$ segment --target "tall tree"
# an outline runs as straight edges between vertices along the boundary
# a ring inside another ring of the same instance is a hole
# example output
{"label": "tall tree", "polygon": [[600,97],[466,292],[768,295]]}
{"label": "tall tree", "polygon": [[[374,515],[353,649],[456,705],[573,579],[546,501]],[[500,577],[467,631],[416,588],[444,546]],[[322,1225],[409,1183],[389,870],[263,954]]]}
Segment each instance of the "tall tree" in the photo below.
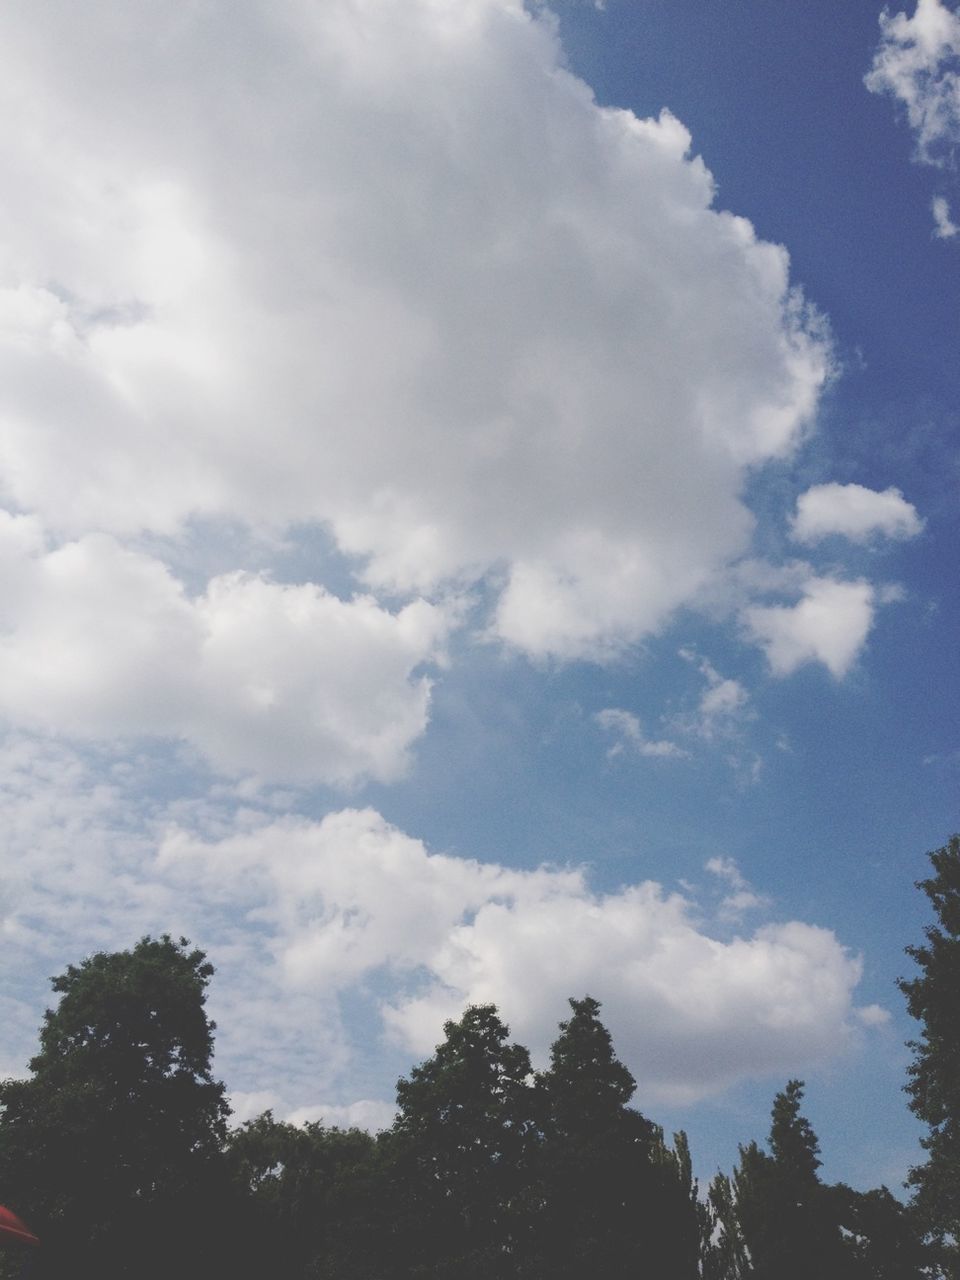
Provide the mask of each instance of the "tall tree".
{"label": "tall tree", "polygon": [[[701,1273],[704,1280],[750,1280],[752,1269],[739,1217],[737,1195],[731,1178],[719,1171],[710,1184],[707,1201],[702,1218],[701,1243]],[[746,1149],[741,1147],[741,1169]]]}
{"label": "tall tree", "polygon": [[445,1037],[433,1057],[413,1069],[409,1079],[401,1079],[396,1087],[399,1112],[391,1137],[394,1178],[403,1201],[400,1237],[411,1275],[497,1278],[518,1274],[530,1209],[527,1198],[537,1131],[529,1054],[522,1045],[508,1043],[508,1031],[493,1005],[468,1007],[461,1020],[444,1024]]}
{"label": "tall tree", "polygon": [[740,1162],[731,1179],[719,1173],[710,1186],[708,1231],[703,1250],[702,1280],[873,1280],[920,1280],[933,1275],[931,1252],[924,1245],[913,1213],[884,1188],[860,1193],[842,1184],[828,1185],[819,1180],[819,1141],[802,1111],[803,1084],[795,1079],[774,1099],[768,1152],[754,1142],[740,1149]]}
{"label": "tall tree", "polygon": [[916,1207],[928,1231],[943,1242],[950,1276],[960,1276],[960,1109],[960,836],[954,835],[945,846],[929,854],[934,874],[916,885],[928,896],[937,921],[926,928],[924,944],[906,948],[921,972],[914,978],[899,980],[910,1014],[921,1023],[921,1036],[910,1044],[914,1054],[906,1087],[912,1110],[929,1129],[923,1143],[928,1156],[925,1163],[911,1170],[910,1181],[914,1189]]}
{"label": "tall tree", "polygon": [[616,1056],[608,1030],[599,1019],[600,1003],[588,996],[581,1000],[570,999],[572,1016],[560,1025],[560,1034],[552,1047],[550,1068],[536,1077],[544,1128],[541,1162],[544,1209],[540,1224],[541,1255],[548,1275],[559,1277],[630,1277],[644,1272],[680,1279],[695,1275],[698,1246],[696,1192],[691,1177],[685,1139],[680,1134],[676,1153],[665,1146],[661,1129],[628,1105],[636,1086],[632,1074]]}
{"label": "tall tree", "polygon": [[190,1274],[193,1261],[202,1272],[201,1255],[214,1255],[216,1246],[201,1220],[201,1189],[209,1193],[228,1114],[223,1085],[211,1078],[213,1027],[204,1010],[206,988],[213,971],[203,952],[165,936],[158,940],[145,938],[130,951],[96,954],[52,980],[61,1002],[45,1014],[38,1053],[30,1063],[30,1078],[0,1083],[0,1199],[25,1212],[44,1242],[43,1256],[54,1270],[110,1277],[160,1275],[174,1263],[179,1274]]}
{"label": "tall tree", "polygon": [[750,1268],[747,1274],[761,1280],[850,1280],[849,1257],[834,1203],[819,1177],[819,1144],[810,1123],[802,1113],[803,1083],[794,1079],[774,1098],[768,1154],[753,1143],[741,1148],[741,1159],[732,1181],[738,1231],[730,1231],[732,1264],[742,1266],[736,1239],[738,1233],[749,1255]]}

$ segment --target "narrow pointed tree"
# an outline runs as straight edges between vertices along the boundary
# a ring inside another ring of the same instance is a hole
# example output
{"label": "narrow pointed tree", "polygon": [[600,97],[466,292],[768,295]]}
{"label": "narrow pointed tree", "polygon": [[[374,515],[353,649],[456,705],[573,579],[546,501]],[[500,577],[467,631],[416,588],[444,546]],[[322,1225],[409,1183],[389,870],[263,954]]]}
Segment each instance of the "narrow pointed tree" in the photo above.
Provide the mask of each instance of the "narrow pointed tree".
{"label": "narrow pointed tree", "polygon": [[608,1030],[599,1020],[600,1003],[588,996],[571,1002],[572,1016],[560,1025],[560,1034],[552,1047],[550,1068],[536,1078],[542,1101],[544,1136],[541,1158],[544,1210],[541,1220],[541,1250],[545,1275],[573,1278],[603,1276],[613,1280],[645,1274],[670,1276],[678,1280],[696,1274],[697,1234],[695,1200],[682,1138],[679,1156],[666,1147],[661,1129],[628,1105],[636,1086],[632,1074],[616,1056]]}
{"label": "narrow pointed tree", "polygon": [[701,1240],[701,1273],[704,1280],[748,1280],[753,1273],[739,1218],[737,1201],[732,1180],[726,1175],[719,1171],[710,1184],[706,1212],[702,1221]]}
{"label": "narrow pointed tree", "polygon": [[953,836],[947,845],[929,854],[934,874],[916,885],[928,896],[937,921],[926,928],[924,944],[906,948],[920,970],[916,978],[899,980],[910,1014],[921,1024],[921,1036],[909,1045],[915,1051],[906,1088],[912,1110],[929,1129],[923,1141],[928,1160],[911,1171],[910,1182],[914,1189],[915,1205],[929,1233],[944,1243],[950,1275],[960,1277],[960,1254],[956,1245],[960,1238],[960,836]]}
{"label": "narrow pointed tree", "polygon": [[753,1143],[741,1148],[741,1159],[732,1181],[739,1230],[751,1261],[749,1275],[759,1280],[848,1280],[853,1272],[833,1200],[819,1178],[819,1144],[810,1123],[800,1111],[804,1083],[793,1079],[774,1100],[768,1154]]}

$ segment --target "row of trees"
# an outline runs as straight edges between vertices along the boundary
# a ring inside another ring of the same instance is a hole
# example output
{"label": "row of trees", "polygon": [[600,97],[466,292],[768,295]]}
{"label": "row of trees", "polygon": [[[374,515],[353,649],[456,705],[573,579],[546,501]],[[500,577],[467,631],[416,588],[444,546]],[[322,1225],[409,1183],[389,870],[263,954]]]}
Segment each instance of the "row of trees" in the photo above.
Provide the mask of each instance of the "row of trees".
{"label": "row of trees", "polygon": [[210,1074],[214,1028],[203,1007],[212,969],[202,952],[167,937],[143,940],[129,952],[95,955],[54,980],[60,1004],[46,1014],[29,1078],[0,1083],[0,1200],[21,1214],[42,1240],[37,1277],[258,1277],[345,1280],[552,1278],[695,1280],[908,1280],[960,1276],[957,1248],[960,1175],[960,839],[932,855],[934,875],[922,884],[937,913],[923,945],[910,949],[919,975],[901,986],[922,1028],[908,1087],[912,1108],[929,1126],[926,1163],[912,1173],[914,1197],[906,1206],[884,1187],[865,1193],[821,1182],[818,1141],[802,1111],[803,1085],[792,1080],[774,1101],[768,1143],[743,1146],[733,1174],[718,1174],[703,1195],[695,1184],[685,1135],[667,1142],[661,1129],[629,1105],[636,1083],[614,1050],[595,999],[572,1000],[545,1071],[537,1073],[492,1006],[473,1007],[446,1028],[435,1054],[398,1083],[396,1123],[382,1134],[279,1122],[269,1113],[230,1131],[224,1086]]}

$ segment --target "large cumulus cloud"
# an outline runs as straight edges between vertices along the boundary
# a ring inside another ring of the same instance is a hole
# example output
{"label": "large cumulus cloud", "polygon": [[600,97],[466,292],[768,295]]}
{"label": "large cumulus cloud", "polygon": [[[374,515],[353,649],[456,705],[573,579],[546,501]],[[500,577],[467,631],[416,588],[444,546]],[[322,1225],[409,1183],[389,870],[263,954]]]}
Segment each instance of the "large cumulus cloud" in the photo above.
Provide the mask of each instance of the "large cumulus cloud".
{"label": "large cumulus cloud", "polygon": [[586,86],[565,70],[552,21],[512,0],[340,0],[163,6],[104,0],[83,7],[52,0],[38,21],[35,6],[16,0],[7,10],[1,79],[5,118],[29,119],[28,129],[3,131],[0,164],[11,199],[0,217],[0,482],[8,502],[65,534],[174,532],[197,513],[274,526],[322,521],[374,589],[420,593],[487,575],[500,591],[491,624],[500,637],[532,655],[607,656],[652,630],[748,543],[752,519],[739,498],[746,469],[789,453],[811,419],[830,359],[820,325],[790,286],[786,251],[757,239],[748,221],[714,209],[714,184],[678,120],[598,107]]}
{"label": "large cumulus cloud", "polygon": [[314,823],[291,817],[211,841],[180,831],[169,832],[158,857],[164,874],[235,910],[251,911],[263,932],[257,948],[273,957],[272,978],[290,992],[346,992],[380,977],[382,1026],[417,1056],[431,1052],[446,1017],[456,1017],[467,1003],[496,1002],[518,1036],[543,1060],[568,996],[588,990],[603,1001],[608,1022],[647,1099],[692,1100],[736,1082],[827,1060],[855,1043],[858,1018],[853,999],[862,968],[831,931],[796,921],[764,924],[748,934],[725,937],[703,919],[694,901],[648,880],[605,895],[592,892],[584,869],[543,867],[529,872],[434,853],[369,810],[346,810]]}

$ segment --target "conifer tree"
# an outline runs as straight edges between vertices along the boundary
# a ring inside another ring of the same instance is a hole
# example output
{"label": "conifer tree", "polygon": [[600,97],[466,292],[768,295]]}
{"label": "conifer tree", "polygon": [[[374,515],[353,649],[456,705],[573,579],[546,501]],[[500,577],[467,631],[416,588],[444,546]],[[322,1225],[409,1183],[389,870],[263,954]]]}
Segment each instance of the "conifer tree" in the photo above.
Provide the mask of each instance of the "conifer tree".
{"label": "conifer tree", "polygon": [[602,1275],[612,1280],[645,1273],[682,1278],[695,1275],[697,1252],[696,1198],[682,1136],[679,1156],[664,1145],[661,1129],[627,1105],[636,1088],[633,1076],[615,1054],[609,1032],[599,1020],[600,1003],[589,997],[570,1001],[572,1016],[560,1025],[560,1033],[551,1050],[551,1067],[537,1078],[544,1120],[542,1163],[544,1210],[540,1227],[546,1276],[584,1278]]}
{"label": "conifer tree", "polygon": [[804,1083],[793,1079],[774,1100],[768,1154],[753,1143],[741,1148],[741,1160],[732,1182],[738,1226],[750,1260],[749,1276],[761,1280],[849,1280],[849,1258],[831,1197],[819,1179],[819,1144],[810,1123],[800,1111]]}

